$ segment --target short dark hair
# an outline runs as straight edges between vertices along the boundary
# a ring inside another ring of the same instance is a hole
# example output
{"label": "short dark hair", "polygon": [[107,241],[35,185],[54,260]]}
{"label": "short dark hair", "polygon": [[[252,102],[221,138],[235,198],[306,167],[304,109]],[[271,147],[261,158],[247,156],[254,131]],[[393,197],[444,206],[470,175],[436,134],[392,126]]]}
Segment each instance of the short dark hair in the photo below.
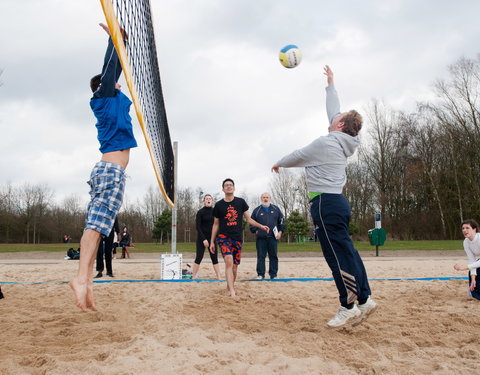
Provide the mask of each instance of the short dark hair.
{"label": "short dark hair", "polygon": [[477,233],[478,232],[478,228],[479,226],[477,222],[475,220],[471,219],[467,219],[462,222],[461,227],[466,224],[466,225],[470,225],[472,229],[475,229]]}
{"label": "short dark hair", "polygon": [[234,181],[230,178],[225,179],[222,183],[222,188],[224,187],[225,183],[229,181],[235,186],[235,185]]}
{"label": "short dark hair", "polygon": [[90,87],[93,93],[94,92],[98,89],[99,85],[100,87],[101,79],[101,74],[98,74],[91,78],[90,83]]}
{"label": "short dark hair", "polygon": [[352,136],[357,136],[362,127],[362,124],[363,120],[361,115],[355,110],[349,110],[351,111],[345,113],[342,118],[341,120],[344,124],[342,131],[343,132]]}
{"label": "short dark hair", "polygon": [[205,194],[203,198],[203,201],[205,201],[206,197],[211,197],[213,201],[213,198],[211,194]]}

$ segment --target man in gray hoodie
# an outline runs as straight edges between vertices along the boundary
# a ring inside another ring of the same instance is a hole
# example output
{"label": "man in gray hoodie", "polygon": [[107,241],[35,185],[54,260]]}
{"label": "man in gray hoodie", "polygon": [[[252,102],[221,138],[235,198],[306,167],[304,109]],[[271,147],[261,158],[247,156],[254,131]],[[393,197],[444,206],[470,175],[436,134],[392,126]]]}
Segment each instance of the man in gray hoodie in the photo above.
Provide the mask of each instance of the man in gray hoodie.
{"label": "man in gray hoodie", "polygon": [[327,77],[326,99],[327,113],[330,125],[328,129],[329,134],[318,138],[305,147],[295,151],[281,159],[273,165],[272,171],[279,173],[279,168],[305,167],[308,188],[311,201],[311,214],[324,256],[331,270],[339,294],[340,306],[336,314],[327,324],[330,328],[338,328],[350,323],[354,325],[361,323],[366,317],[376,309],[377,305],[374,300],[370,297],[371,293],[364,265],[349,235],[350,205],[342,193],[346,181],[346,171],[347,160],[355,151],[359,144],[358,134],[362,126],[362,119],[358,111],[340,112],[340,105],[337,93],[334,86],[333,72],[327,64],[324,69],[324,73]]}

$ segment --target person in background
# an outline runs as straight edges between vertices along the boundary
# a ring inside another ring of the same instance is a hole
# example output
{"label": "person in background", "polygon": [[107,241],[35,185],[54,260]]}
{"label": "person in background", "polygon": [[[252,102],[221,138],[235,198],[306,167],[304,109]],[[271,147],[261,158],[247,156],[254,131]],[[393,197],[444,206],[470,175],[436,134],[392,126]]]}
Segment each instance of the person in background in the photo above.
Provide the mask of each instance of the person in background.
{"label": "person in background", "polygon": [[112,257],[113,259],[117,259],[116,257],[117,251],[117,247],[119,247],[119,231],[115,231],[117,232],[114,232],[114,236],[113,243],[112,252],[113,256]]}
{"label": "person in background", "polygon": [[465,238],[463,244],[466,255],[467,255],[468,263],[465,267],[459,264],[454,264],[454,269],[458,271],[468,271],[469,283],[469,287],[468,294],[469,296],[480,300],[480,275],[478,275],[478,270],[480,267],[480,233],[478,233],[478,224],[473,218],[462,222],[461,230]]}
{"label": "person in background", "polygon": [[250,231],[256,234],[257,264],[256,268],[257,274],[257,279],[264,279],[266,270],[265,267],[265,259],[268,253],[269,263],[269,271],[270,279],[276,279],[278,271],[278,243],[284,231],[284,216],[279,208],[275,205],[271,204],[271,197],[269,193],[265,191],[260,198],[262,203],[258,207],[254,209],[251,216],[253,220],[270,228],[268,233],[254,226],[250,226]]}
{"label": "person in background", "polygon": [[[118,220],[116,217],[115,220],[114,225],[109,235],[110,236],[102,236],[97,253],[96,260],[96,268],[97,274],[94,278],[100,278],[103,276],[103,272],[106,267],[107,276],[114,277],[113,273],[112,264],[112,253],[113,245],[115,234],[119,232],[119,225]],[[104,265],[104,257],[105,259],[105,268]]]}
{"label": "person in background", "polygon": [[[199,210],[196,215],[196,227],[197,231],[196,250],[196,256],[193,267],[192,274],[192,278],[196,279],[198,271],[205,252],[205,248],[209,249],[213,223],[214,222],[213,211],[213,198],[210,194],[206,194],[203,199],[204,207]],[[210,257],[217,279],[220,279],[220,274],[218,260],[218,252],[216,248],[213,253],[209,251]]]}
{"label": "person in background", "polygon": [[131,243],[131,236],[128,232],[128,230],[126,226],[124,226],[123,230],[120,236],[120,241],[119,245],[122,249],[122,254],[121,259],[130,258],[130,255],[128,249]]}
{"label": "person in background", "polygon": [[248,211],[249,207],[245,200],[234,196],[235,186],[233,179],[227,178],[222,183],[222,189],[225,196],[215,204],[213,212],[214,220],[210,244],[210,252],[214,253],[216,249],[215,244],[216,240],[223,256],[225,264],[225,272],[227,283],[227,292],[229,296],[236,301],[240,301],[234,289],[234,285],[237,275],[237,270],[241,260],[241,255],[243,240],[243,218],[245,218],[246,222],[267,232],[267,234],[269,230],[268,226],[262,225],[251,218]]}

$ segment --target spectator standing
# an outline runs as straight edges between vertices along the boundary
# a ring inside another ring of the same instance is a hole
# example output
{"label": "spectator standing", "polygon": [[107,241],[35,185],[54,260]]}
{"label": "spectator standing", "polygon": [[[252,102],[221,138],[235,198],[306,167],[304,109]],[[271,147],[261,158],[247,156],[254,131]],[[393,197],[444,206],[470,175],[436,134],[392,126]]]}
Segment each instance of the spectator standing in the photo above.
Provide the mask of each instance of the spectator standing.
{"label": "spectator standing", "polygon": [[264,279],[266,270],[265,261],[267,254],[269,259],[269,271],[270,279],[276,279],[278,271],[278,243],[284,231],[284,216],[279,208],[275,205],[271,204],[271,197],[269,193],[265,192],[260,196],[262,204],[253,210],[251,218],[259,223],[268,226],[270,230],[268,233],[261,229],[254,226],[250,226],[250,231],[256,235],[257,263],[256,269],[257,275],[257,279]]}

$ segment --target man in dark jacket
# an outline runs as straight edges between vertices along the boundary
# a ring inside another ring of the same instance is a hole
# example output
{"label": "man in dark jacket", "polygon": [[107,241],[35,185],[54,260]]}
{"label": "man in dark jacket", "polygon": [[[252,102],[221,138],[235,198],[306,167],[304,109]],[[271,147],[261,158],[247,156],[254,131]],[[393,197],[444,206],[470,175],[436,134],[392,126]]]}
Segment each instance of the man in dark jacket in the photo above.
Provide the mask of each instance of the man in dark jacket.
{"label": "man in dark jacket", "polygon": [[267,226],[271,229],[268,233],[254,226],[250,226],[250,231],[256,234],[257,262],[257,279],[265,279],[265,260],[267,253],[269,260],[269,274],[271,279],[275,279],[277,277],[278,269],[278,243],[284,231],[284,217],[279,208],[271,203],[271,197],[269,193],[266,192],[261,195],[261,205],[254,209],[252,214],[252,218],[259,223]]}

